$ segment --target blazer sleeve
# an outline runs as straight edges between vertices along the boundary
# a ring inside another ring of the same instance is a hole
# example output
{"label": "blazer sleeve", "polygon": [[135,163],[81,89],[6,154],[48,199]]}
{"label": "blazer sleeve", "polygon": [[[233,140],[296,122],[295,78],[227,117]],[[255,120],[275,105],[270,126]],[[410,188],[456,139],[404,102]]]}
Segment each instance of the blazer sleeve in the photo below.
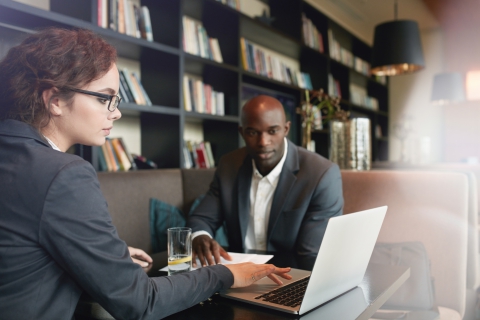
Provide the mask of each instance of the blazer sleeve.
{"label": "blazer sleeve", "polygon": [[214,175],[214,178],[210,185],[209,189],[202,201],[194,211],[188,218],[186,226],[192,228],[192,232],[203,231],[207,231],[213,238],[216,231],[222,224],[224,219],[221,207],[220,194],[220,184],[219,171],[221,171],[220,164]]}
{"label": "blazer sleeve", "polygon": [[317,254],[324,235],[329,218],[336,216],[342,215],[344,202],[343,195],[341,175],[338,165],[333,164],[323,175],[319,181],[311,200],[308,208],[301,225],[298,236],[296,246],[296,250],[299,255],[315,255]]}
{"label": "blazer sleeve", "polygon": [[141,319],[158,319],[186,308],[205,300],[218,290],[230,287],[233,283],[233,276],[227,268],[221,265],[205,268],[185,274],[169,277],[149,278],[140,266],[131,261],[126,243],[120,239],[112,222],[93,167],[82,159],[66,164],[57,174],[50,186],[45,200],[39,232],[40,243],[64,272],[68,274],[73,281],[89,294],[116,318]]}

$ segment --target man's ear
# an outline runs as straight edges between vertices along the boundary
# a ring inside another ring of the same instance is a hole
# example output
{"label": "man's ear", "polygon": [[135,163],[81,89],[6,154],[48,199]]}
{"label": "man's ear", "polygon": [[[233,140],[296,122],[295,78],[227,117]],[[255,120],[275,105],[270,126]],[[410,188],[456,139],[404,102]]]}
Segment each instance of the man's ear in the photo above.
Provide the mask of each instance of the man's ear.
{"label": "man's ear", "polygon": [[243,127],[241,126],[239,126],[238,129],[239,134],[243,137]]}
{"label": "man's ear", "polygon": [[60,101],[58,97],[56,97],[57,89],[55,88],[51,88],[44,91],[43,90],[42,97],[43,101],[46,109],[50,112],[52,116],[58,116],[62,114],[62,110],[60,107]]}
{"label": "man's ear", "polygon": [[288,134],[291,126],[291,122],[289,121],[287,121],[285,125],[285,138]]}

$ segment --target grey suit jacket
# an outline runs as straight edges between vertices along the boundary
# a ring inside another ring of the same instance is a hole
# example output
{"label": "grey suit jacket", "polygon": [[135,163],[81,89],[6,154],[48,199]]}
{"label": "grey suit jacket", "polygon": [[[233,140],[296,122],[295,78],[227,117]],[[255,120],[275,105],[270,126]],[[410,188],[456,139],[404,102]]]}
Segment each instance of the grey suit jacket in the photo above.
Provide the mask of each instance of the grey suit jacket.
{"label": "grey suit jacket", "polygon": [[[311,152],[288,141],[288,152],[273,199],[268,225],[267,244],[267,251],[295,252],[301,255],[316,255],[322,241],[328,219],[342,214],[343,206],[343,198],[341,176],[338,166],[320,155]],[[230,251],[239,252],[244,252],[244,241],[249,219],[249,198],[252,173],[252,160],[244,147],[226,155],[221,159],[208,192],[200,204],[190,217],[187,224],[194,232],[204,230],[213,235],[218,228],[225,222],[227,231]]]}
{"label": "grey suit jacket", "polygon": [[[89,163],[76,156],[53,150],[37,131],[27,124],[12,120],[0,121],[0,319],[71,319],[83,289],[117,319],[158,319],[186,308],[206,299],[218,290],[229,287],[233,284],[233,276],[225,266],[215,266],[172,277],[149,278],[140,266],[132,262],[126,244],[120,239],[108,213],[107,204],[101,192],[95,171]],[[147,215],[141,212],[132,214]]]}

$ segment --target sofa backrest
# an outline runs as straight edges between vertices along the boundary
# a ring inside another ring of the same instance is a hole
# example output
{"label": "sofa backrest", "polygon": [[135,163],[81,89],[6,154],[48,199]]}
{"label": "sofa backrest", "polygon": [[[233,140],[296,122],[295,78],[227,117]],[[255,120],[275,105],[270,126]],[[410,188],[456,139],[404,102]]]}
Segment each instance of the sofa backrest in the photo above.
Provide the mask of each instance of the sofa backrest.
{"label": "sofa backrest", "polygon": [[184,202],[183,207],[183,211],[186,215],[189,211],[193,203],[200,195],[205,194],[208,190],[211,183],[214,177],[215,169],[182,169],[182,179]]}
{"label": "sofa backrest", "polygon": [[396,242],[419,241],[424,244],[431,262],[431,273],[435,280],[436,299],[439,306],[451,308],[463,316],[465,309],[467,256],[468,210],[468,180],[466,174],[449,172],[399,171],[368,171],[364,172],[342,171],[342,177],[345,202],[344,213],[350,213],[384,205],[388,205],[388,210],[378,240],[382,242]]}
{"label": "sofa backrest", "polygon": [[143,249],[148,253],[152,252],[150,236],[149,215],[149,204],[150,198],[156,198],[182,209],[183,205],[183,196],[182,177],[180,169],[163,169],[159,170],[142,170],[127,172],[98,173],[101,189],[107,201],[112,220],[117,229],[120,238],[125,241],[127,245]]}
{"label": "sofa backrest", "polygon": [[101,189],[107,201],[112,220],[117,229],[120,238],[130,246],[143,249],[148,253],[152,252],[150,235],[149,212],[149,206],[150,198],[156,198],[176,207],[184,212],[188,213],[193,202],[198,196],[207,192],[214,175],[215,169],[159,169],[157,170],[142,170],[127,172],[102,172],[98,173]]}

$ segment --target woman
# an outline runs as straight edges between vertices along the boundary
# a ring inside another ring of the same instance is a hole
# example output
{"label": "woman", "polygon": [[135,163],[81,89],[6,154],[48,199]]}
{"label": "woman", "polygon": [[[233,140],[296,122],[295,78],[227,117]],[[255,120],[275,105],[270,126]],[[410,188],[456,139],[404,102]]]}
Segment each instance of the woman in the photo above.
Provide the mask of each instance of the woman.
{"label": "woman", "polygon": [[121,117],[118,105],[119,74],[115,64],[116,49],[88,30],[66,30],[51,28],[29,36],[19,45],[11,49],[0,65],[0,155],[0,319],[70,319],[83,289],[116,318],[143,319],[157,319],[186,308],[206,299],[219,289],[246,286],[267,275],[277,283],[282,283],[274,274],[289,279],[288,268],[277,268],[272,265],[241,264],[224,266],[218,265],[171,277],[149,278],[138,264],[133,263],[130,255],[140,259],[139,264],[152,259],[141,250],[130,248],[119,238],[113,225],[93,167],[85,160],[64,152],[76,143],[95,146],[103,145],[112,128],[113,122]]}

